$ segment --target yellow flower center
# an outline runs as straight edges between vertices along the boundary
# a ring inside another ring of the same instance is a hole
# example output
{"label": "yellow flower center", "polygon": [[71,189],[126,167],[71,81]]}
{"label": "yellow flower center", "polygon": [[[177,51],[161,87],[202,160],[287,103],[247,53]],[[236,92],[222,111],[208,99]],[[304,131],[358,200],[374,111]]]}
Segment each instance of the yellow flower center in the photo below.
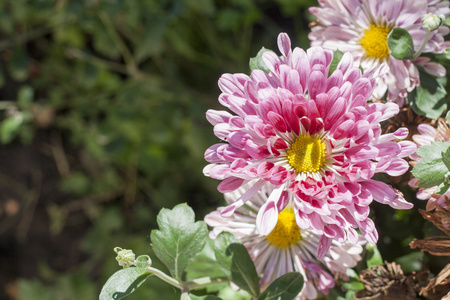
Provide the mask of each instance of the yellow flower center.
{"label": "yellow flower center", "polygon": [[376,58],[387,58],[389,55],[389,48],[387,42],[387,37],[390,31],[390,28],[383,26],[378,26],[371,24],[369,29],[364,30],[364,36],[360,39],[360,43],[366,52],[366,56]]}
{"label": "yellow flower center", "polygon": [[301,238],[300,228],[298,226],[295,220],[294,210],[286,208],[278,216],[278,220],[276,225],[272,232],[266,237],[269,242],[278,248],[285,248],[297,243]]}
{"label": "yellow flower center", "polygon": [[317,172],[323,165],[325,161],[326,150],[326,146],[322,139],[317,138],[310,136],[299,136],[287,151],[287,159],[289,164],[294,168],[297,173],[308,172]]}

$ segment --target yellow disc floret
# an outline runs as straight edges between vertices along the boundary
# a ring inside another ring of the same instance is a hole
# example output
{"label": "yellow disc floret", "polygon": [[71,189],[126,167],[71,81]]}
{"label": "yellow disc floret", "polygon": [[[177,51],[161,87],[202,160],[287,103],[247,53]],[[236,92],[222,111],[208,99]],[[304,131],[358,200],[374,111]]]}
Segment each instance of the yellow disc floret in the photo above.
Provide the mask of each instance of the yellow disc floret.
{"label": "yellow disc floret", "polygon": [[371,24],[369,29],[364,30],[364,36],[360,39],[360,43],[364,49],[367,57],[377,58],[381,59],[389,57],[389,48],[387,42],[387,37],[390,31],[390,28],[385,26],[378,26],[374,24]]}
{"label": "yellow disc floret", "polygon": [[266,237],[269,242],[278,248],[285,248],[297,243],[301,238],[300,228],[298,226],[295,220],[294,210],[286,207],[278,216],[278,221],[275,227],[271,233]]}
{"label": "yellow disc floret", "polygon": [[308,172],[317,172],[323,165],[325,161],[326,149],[325,143],[320,139],[308,135],[304,136],[298,136],[294,142],[291,146],[287,151],[287,159],[289,164],[294,168],[297,173]]}

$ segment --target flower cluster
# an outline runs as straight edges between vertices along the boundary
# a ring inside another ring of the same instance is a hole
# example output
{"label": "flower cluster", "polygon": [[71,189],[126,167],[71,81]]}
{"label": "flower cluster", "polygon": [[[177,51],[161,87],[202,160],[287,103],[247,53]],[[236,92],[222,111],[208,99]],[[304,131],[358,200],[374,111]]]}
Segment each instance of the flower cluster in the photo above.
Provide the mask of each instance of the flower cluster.
{"label": "flower cluster", "polygon": [[[218,190],[224,194],[227,205],[205,216],[206,223],[213,228],[211,235],[213,239],[222,231],[231,232],[243,242],[255,264],[257,272],[262,276],[260,283],[263,288],[285,273],[296,271],[302,274],[305,284],[297,299],[315,299],[320,294],[328,294],[338,277],[345,278],[347,268],[353,268],[361,258],[362,246],[365,242],[377,243],[378,233],[369,215],[372,200],[398,209],[410,209],[413,205],[405,200],[402,193],[385,183],[374,179],[375,174],[399,176],[408,172],[410,165],[404,158],[410,158],[416,162],[421,159],[416,153],[417,147],[439,140],[449,141],[449,128],[442,120],[437,130],[433,126],[423,124],[418,127],[419,134],[410,138],[407,127],[400,127],[389,133],[383,132],[381,124],[397,114],[409,92],[420,85],[419,69],[439,78],[445,76],[447,69],[421,53],[442,53],[450,44],[442,37],[450,32],[443,20],[450,15],[449,3],[435,0],[370,1],[362,0],[319,0],[319,7],[310,7],[310,12],[318,18],[309,35],[312,47],[306,50],[296,47],[292,49],[290,38],[284,32],[278,35],[278,46],[281,56],[271,51],[263,52],[259,66],[249,74],[223,74],[219,80],[220,94],[218,102],[228,110],[208,110],[206,116],[220,142],[205,150],[205,160],[209,163],[203,170],[206,176],[219,180]],[[407,33],[410,55],[402,59],[391,51],[392,40],[388,36],[399,28]],[[435,188],[420,189],[417,195],[418,199],[430,199],[428,207],[442,203],[450,194],[436,195]],[[418,178],[410,181],[412,187],[418,187]]]}
{"label": "flower cluster", "polygon": [[[450,42],[444,40],[443,36],[448,34],[450,29],[446,26],[442,26],[430,32],[422,26],[422,18],[427,14],[444,18],[450,15],[449,3],[445,1],[427,0],[408,0],[392,1],[386,0],[376,1],[354,0],[319,0],[320,7],[311,7],[310,12],[317,17],[317,26],[312,27],[309,37],[312,45],[334,50],[339,50],[352,53],[356,61],[360,63],[365,72],[386,63],[389,67],[389,71],[384,74],[373,92],[374,99],[382,99],[387,91],[387,100],[397,102],[401,107],[407,94],[420,84],[419,72],[416,65],[423,67],[426,71],[441,78],[447,74],[444,67],[425,56],[420,56],[421,53],[442,53],[444,49],[450,46]],[[401,60],[394,58],[390,53],[387,41],[388,33],[395,27],[400,27],[408,31],[411,35],[416,53],[411,59]],[[430,29],[428,23],[424,20],[426,28]]]}
{"label": "flower cluster", "polygon": [[268,74],[260,70],[253,70],[250,77],[243,74],[224,74],[218,82],[222,92],[219,98],[220,103],[235,113],[211,110],[207,111],[207,118],[214,126],[214,134],[224,142],[213,145],[205,152],[205,158],[210,164],[204,168],[205,175],[222,181],[217,188],[222,192],[230,192],[244,185],[248,187],[236,200],[222,211],[223,217],[229,217],[252,197],[268,182],[275,186],[264,205],[259,209],[256,222],[258,230],[262,235],[268,235],[276,226],[279,214],[292,199],[296,221],[300,228],[309,230],[321,236],[318,256],[322,257],[334,239],[343,242],[347,240],[357,244],[358,235],[355,229],[359,228],[368,241],[376,243],[378,235],[373,222],[369,217],[369,205],[373,200],[398,208],[411,208],[399,192],[386,184],[370,179],[377,173],[385,173],[395,176],[405,173],[410,165],[401,158],[413,154],[417,146],[409,141],[396,142],[408,136],[407,128],[399,128],[395,133],[381,134],[380,122],[393,116],[400,110],[395,103],[367,103],[372,93],[379,72],[368,72],[363,75],[349,52],[344,55],[334,71],[329,74],[333,53],[316,46],[305,51],[296,47],[292,52],[289,37],[282,32],[277,40],[282,54],[281,58],[270,52],[264,53],[263,60],[270,70]]}

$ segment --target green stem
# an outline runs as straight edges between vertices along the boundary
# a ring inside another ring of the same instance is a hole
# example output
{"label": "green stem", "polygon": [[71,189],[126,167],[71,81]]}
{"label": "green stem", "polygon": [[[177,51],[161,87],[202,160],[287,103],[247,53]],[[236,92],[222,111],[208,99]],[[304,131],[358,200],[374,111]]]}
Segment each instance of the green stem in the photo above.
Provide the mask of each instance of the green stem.
{"label": "green stem", "polygon": [[181,285],[179,281],[159,270],[155,268],[149,267],[146,268],[151,272],[151,273],[159,278],[175,287],[180,288],[178,289],[183,290],[184,287]]}
{"label": "green stem", "polygon": [[411,59],[413,61],[419,57],[426,45],[429,39],[431,31],[427,30],[426,34],[422,43],[420,47],[416,53],[415,53]]}
{"label": "green stem", "polygon": [[175,287],[179,288],[183,293],[192,290],[206,287],[210,285],[227,282],[229,282],[229,279],[222,277],[213,278],[209,277],[204,277],[185,282],[180,282],[172,277],[166,274],[160,270],[152,267],[147,267],[147,269],[154,275],[159,278]]}

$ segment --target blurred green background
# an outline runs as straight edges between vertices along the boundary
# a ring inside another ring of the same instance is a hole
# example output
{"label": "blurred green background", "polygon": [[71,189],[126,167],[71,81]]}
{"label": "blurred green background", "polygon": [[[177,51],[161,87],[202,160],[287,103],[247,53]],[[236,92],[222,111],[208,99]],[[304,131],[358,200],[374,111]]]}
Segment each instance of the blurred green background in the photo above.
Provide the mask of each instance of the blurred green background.
{"label": "blurred green background", "polygon": [[[155,217],[162,207],[172,208],[177,203],[186,202],[193,207],[199,219],[222,203],[222,196],[216,191],[217,181],[203,176],[202,169],[206,164],[203,158],[204,150],[217,141],[204,114],[209,107],[219,109],[217,80],[222,73],[249,72],[248,61],[263,46],[276,50],[276,38],[280,31],[288,32],[297,46],[308,47],[308,23],[312,20],[306,10],[316,1],[300,0],[256,1],[246,0],[223,1],[217,0],[69,0],[0,0],[0,299],[44,300],[51,299],[96,299],[105,280],[118,269],[113,248],[119,246],[134,250],[137,255],[149,253],[149,232],[156,227]],[[129,299],[178,299],[177,291],[152,277]]]}

